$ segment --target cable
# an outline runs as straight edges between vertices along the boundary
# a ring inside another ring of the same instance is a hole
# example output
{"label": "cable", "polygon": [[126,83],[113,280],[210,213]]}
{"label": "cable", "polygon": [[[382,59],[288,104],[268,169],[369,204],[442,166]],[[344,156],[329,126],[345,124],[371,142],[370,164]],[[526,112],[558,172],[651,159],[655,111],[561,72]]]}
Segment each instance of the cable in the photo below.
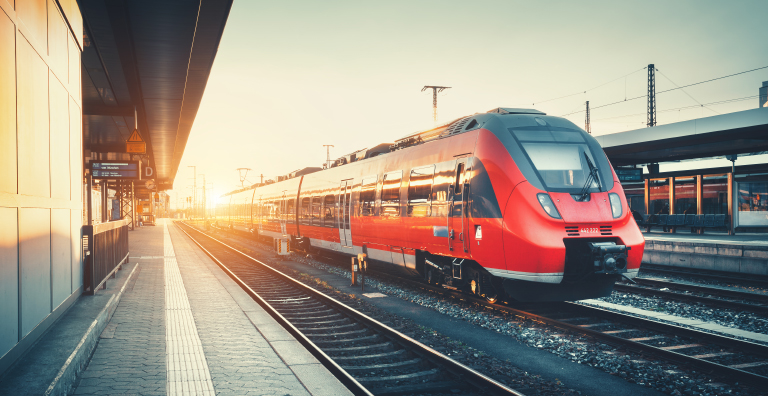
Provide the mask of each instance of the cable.
{"label": "cable", "polygon": [[[724,76],[703,81],[682,86],[678,86],[674,88],[662,91],[656,93],[656,95],[681,89],[689,87],[730,77],[747,73],[768,68],[768,66],[761,67],[745,71]],[[647,95],[642,95],[634,98],[626,99],[622,101],[618,101],[603,105],[599,106],[591,107],[591,110],[599,109],[600,108],[605,107],[638,99],[647,97]],[[581,110],[561,115],[561,117],[573,114],[584,112],[586,110]]]}
{"label": "cable", "polygon": [[[684,110],[689,109],[698,108],[702,106],[708,106],[731,103],[736,102],[742,101],[749,100],[759,97],[759,95],[753,95],[751,96],[724,100],[720,101],[697,105],[693,105],[676,108],[662,110],[658,111],[660,113]],[[635,116],[646,115],[646,113],[636,113],[632,114],[617,116],[602,118],[591,120],[594,121],[600,121],[613,119],[630,117]]]}
{"label": "cable", "polygon": [[647,69],[647,66],[640,69],[635,71],[634,71],[622,76],[615,79],[586,90],[571,94],[554,98],[535,102],[531,104],[533,105],[553,101],[574,96],[584,94],[589,91],[591,91],[611,83],[621,79],[629,76],[640,71]]}
{"label": "cable", "polygon": [[656,69],[661,75],[674,85],[679,88],[688,96],[702,107],[704,107],[717,114],[722,114],[702,104],[697,100],[690,95],[686,90],[681,88],[661,71],[662,70]]}

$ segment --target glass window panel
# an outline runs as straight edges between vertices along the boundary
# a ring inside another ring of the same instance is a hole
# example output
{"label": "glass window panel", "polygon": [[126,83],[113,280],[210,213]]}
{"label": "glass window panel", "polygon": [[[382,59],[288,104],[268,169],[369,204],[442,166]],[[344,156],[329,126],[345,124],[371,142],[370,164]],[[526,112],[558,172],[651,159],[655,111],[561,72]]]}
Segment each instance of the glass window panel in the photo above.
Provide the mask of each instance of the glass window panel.
{"label": "glass window panel", "polygon": [[326,227],[336,227],[336,210],[335,203],[336,199],[333,194],[329,194],[324,197],[323,208],[323,225]]}
{"label": "glass window panel", "polygon": [[362,180],[359,201],[360,199],[360,216],[371,216],[375,215],[375,197],[376,193],[377,177],[370,178],[366,178]]}
{"label": "glass window panel", "polygon": [[408,215],[416,217],[429,216],[429,210],[430,196],[432,192],[432,188],[435,166],[432,166],[413,169],[410,174],[408,193]]}
{"label": "glass window panel", "polygon": [[383,179],[381,211],[381,216],[399,216],[400,210],[399,211],[400,197],[400,189],[402,181],[402,170],[385,174]]}

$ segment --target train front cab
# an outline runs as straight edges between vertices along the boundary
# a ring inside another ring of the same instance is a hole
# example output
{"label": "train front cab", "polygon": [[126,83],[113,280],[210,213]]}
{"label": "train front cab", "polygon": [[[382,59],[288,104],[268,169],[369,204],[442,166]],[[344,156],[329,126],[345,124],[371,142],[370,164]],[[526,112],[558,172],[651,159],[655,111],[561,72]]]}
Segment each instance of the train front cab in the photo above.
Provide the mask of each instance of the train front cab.
{"label": "train front cab", "polygon": [[520,301],[557,301],[595,298],[610,295],[616,280],[622,277],[633,278],[639,270],[645,241],[630,213],[623,191],[604,153],[596,140],[568,121],[557,117],[511,115],[502,117],[505,123],[503,132],[496,128],[496,135],[501,141],[525,180],[516,184],[505,207],[503,218],[503,239],[506,271],[490,271],[503,278],[504,291],[511,297]]}

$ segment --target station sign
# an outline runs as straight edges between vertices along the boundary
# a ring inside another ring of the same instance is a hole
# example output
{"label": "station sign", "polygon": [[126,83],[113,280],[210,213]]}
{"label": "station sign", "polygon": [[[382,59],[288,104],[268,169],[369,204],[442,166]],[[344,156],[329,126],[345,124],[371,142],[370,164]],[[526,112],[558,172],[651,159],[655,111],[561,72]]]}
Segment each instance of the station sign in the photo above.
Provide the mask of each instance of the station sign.
{"label": "station sign", "polygon": [[614,168],[617,176],[620,182],[639,182],[643,180],[643,168]]}
{"label": "station sign", "polygon": [[140,164],[139,161],[92,161],[90,164],[92,179],[107,179],[130,180],[141,180]]}
{"label": "station sign", "polygon": [[142,154],[146,153],[146,144],[140,135],[136,128],[131,134],[126,142],[126,153],[137,154]]}

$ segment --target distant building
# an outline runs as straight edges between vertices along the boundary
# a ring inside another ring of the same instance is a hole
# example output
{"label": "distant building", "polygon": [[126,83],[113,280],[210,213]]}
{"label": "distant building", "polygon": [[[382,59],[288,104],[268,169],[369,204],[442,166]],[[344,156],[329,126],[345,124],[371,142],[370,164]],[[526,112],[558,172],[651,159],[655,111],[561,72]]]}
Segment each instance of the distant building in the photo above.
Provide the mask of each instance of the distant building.
{"label": "distant building", "polygon": [[761,88],[759,88],[759,107],[768,107],[768,81],[764,81]]}

